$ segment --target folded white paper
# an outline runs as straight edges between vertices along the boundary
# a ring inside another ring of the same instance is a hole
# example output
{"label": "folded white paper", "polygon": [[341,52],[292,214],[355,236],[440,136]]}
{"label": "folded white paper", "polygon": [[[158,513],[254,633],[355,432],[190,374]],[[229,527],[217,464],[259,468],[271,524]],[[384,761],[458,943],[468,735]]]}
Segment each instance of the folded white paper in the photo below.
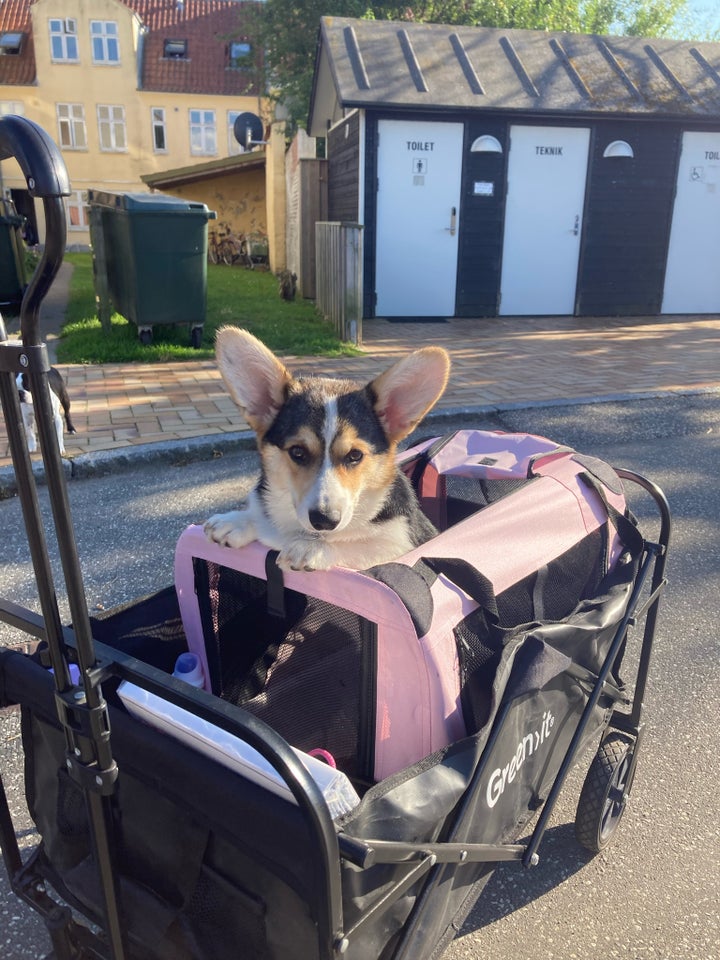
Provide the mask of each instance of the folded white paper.
{"label": "folded white paper", "polygon": [[[205,754],[224,766],[255,782],[291,802],[296,802],[290,790],[272,765],[242,739],[146,690],[128,681],[123,681],[117,690],[127,709],[131,714]],[[345,774],[313,756],[292,748],[319,787],[327,804],[332,818],[337,819],[352,811],[360,803],[360,798]]]}

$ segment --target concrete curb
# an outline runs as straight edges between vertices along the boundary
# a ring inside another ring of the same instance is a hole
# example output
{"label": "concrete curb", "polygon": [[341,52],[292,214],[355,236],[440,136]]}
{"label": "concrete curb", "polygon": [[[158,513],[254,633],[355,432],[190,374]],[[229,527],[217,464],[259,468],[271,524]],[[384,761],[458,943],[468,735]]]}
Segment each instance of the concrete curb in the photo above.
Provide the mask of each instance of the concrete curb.
{"label": "concrete curb", "polygon": [[[192,461],[209,460],[219,455],[255,449],[255,436],[250,430],[129,446],[125,448],[83,454],[70,460],[62,460],[66,480],[83,479],[105,476],[140,466],[162,463],[177,465]],[[461,417],[489,418],[507,412],[529,410],[570,408],[581,406],[663,399],[673,396],[720,395],[720,387],[706,388],[649,391],[641,393],[624,393],[576,398],[448,407],[433,412],[426,417],[421,428],[436,424],[441,427],[443,422]],[[18,493],[13,466],[0,467],[0,500],[11,498]],[[33,473],[38,484],[42,485],[46,481],[44,465],[40,462],[33,462]]]}
{"label": "concrete curb", "polygon": [[[217,455],[242,449],[254,449],[256,436],[250,431],[239,432],[129,446],[125,448],[101,451],[63,460],[63,467],[66,480],[83,479],[106,476],[139,466],[161,463],[175,464],[212,458]],[[0,501],[17,495],[17,486],[13,466],[0,467]],[[33,461],[33,474],[37,483],[41,485],[47,481],[43,461]]]}

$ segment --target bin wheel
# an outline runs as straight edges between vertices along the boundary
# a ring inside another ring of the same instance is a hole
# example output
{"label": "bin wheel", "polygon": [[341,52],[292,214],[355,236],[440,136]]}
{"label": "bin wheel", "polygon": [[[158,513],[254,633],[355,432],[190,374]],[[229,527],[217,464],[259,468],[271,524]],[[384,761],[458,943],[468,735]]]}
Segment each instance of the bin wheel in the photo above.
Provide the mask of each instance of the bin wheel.
{"label": "bin wheel", "polygon": [[153,335],[151,330],[141,330],[139,333],[139,338],[142,345],[147,346],[151,345],[153,340]]}
{"label": "bin wheel", "polygon": [[634,740],[625,734],[613,732],[603,740],[589,769],[580,796],[575,817],[575,832],[577,840],[591,852],[598,853],[611,842],[623,814],[630,785],[628,777],[633,754]]}
{"label": "bin wheel", "polygon": [[203,333],[202,327],[193,327],[191,330],[191,334],[190,339],[192,348],[196,349],[200,349],[202,341],[202,337]]}

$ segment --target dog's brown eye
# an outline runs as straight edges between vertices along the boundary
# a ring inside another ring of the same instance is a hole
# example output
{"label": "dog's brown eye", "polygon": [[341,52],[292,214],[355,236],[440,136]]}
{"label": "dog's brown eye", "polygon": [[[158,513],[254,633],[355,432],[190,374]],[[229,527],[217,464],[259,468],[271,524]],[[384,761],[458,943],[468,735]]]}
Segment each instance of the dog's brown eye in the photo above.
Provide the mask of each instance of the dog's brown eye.
{"label": "dog's brown eye", "polygon": [[357,449],[353,449],[348,452],[344,458],[345,465],[356,465],[362,460],[364,455],[362,451]]}
{"label": "dog's brown eye", "polygon": [[309,454],[307,449],[300,445],[294,445],[287,449],[288,454],[293,461],[298,464],[303,465],[307,463],[309,458]]}

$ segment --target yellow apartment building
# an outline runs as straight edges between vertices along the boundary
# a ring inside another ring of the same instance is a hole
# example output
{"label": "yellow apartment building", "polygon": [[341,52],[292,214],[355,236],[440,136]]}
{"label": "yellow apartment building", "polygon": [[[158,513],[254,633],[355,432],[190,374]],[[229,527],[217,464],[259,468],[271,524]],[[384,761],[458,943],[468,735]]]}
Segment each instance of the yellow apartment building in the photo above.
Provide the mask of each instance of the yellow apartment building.
{"label": "yellow apartment building", "polygon": [[[273,122],[258,82],[258,53],[248,32],[249,9],[257,5],[233,0],[4,0],[0,6],[0,114],[17,113],[36,121],[55,139],[62,151],[74,192],[66,200],[69,248],[89,245],[87,191],[148,192],[148,183],[173,194],[172,184],[182,187],[181,170],[192,182],[191,197],[204,202],[237,231],[267,233],[272,267],[284,267],[285,206],[283,173],[284,141],[282,126]],[[42,212],[29,196],[23,176],[14,159],[0,163],[0,191],[11,198],[43,241]],[[267,142],[247,156],[233,134],[234,120],[245,111],[262,117]],[[176,193],[189,195],[187,186]]]}

